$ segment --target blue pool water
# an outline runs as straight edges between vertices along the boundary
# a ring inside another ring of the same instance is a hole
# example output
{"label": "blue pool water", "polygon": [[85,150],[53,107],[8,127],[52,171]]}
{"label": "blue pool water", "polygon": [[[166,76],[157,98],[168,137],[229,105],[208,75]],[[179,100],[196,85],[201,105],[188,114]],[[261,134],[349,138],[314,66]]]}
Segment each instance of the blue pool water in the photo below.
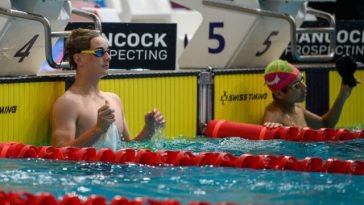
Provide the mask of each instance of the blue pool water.
{"label": "blue pool water", "polygon": [[[130,164],[121,165],[104,163],[96,163],[53,161],[40,159],[0,159],[0,190],[11,191],[27,191],[32,193],[49,192],[60,198],[67,193],[74,193],[85,199],[92,194],[103,195],[110,201],[114,196],[119,195],[134,199],[138,197],[147,197],[160,200],[170,198],[176,199],[186,204],[194,200],[206,201],[214,204],[222,201],[246,204],[364,204],[364,176],[286,171],[204,167],[155,167]],[[204,151],[215,152],[228,152],[238,155],[245,153],[258,154],[289,155],[301,159],[307,156],[313,156],[325,159],[333,157],[340,159],[353,159],[364,160],[364,139],[358,139],[350,141],[313,143],[302,143],[277,140],[271,141],[252,141],[236,138],[216,140],[198,138],[194,140],[178,140],[172,141],[133,143],[127,143],[123,145],[135,149],[146,148],[154,151],[159,149],[182,150],[188,150],[196,153]]]}

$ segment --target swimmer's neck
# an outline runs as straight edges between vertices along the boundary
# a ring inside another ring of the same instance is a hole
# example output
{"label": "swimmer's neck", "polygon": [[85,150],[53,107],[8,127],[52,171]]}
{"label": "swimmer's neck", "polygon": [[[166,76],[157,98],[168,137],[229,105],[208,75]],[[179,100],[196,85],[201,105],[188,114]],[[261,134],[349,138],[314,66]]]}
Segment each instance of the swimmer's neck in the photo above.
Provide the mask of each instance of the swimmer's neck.
{"label": "swimmer's neck", "polygon": [[90,94],[92,93],[96,94],[100,94],[99,81],[100,80],[93,80],[82,78],[76,78],[75,82],[73,84],[70,88],[70,90],[79,93],[86,93]]}

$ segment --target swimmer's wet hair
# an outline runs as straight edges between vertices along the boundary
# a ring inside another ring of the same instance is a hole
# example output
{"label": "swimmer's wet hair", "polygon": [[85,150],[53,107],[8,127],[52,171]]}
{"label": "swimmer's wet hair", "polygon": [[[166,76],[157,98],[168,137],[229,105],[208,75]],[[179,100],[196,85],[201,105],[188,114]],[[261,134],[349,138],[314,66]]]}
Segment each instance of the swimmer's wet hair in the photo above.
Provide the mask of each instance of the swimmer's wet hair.
{"label": "swimmer's wet hair", "polygon": [[80,28],[79,28],[72,30],[71,34],[68,37],[66,42],[64,56],[64,60],[69,62],[71,67],[71,69],[76,69],[76,64],[73,59],[73,55],[76,53],[80,53],[82,50],[86,50],[90,49],[91,40],[96,37],[100,36],[100,33],[96,30]]}

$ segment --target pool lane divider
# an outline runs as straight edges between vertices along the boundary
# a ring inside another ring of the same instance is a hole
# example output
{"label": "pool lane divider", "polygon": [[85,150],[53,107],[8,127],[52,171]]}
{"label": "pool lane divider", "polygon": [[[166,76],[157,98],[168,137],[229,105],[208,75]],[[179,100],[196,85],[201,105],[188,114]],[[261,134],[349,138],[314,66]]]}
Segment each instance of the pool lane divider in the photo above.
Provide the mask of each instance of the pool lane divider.
{"label": "pool lane divider", "polygon": [[122,149],[115,152],[108,148],[103,148],[98,151],[92,147],[82,148],[68,147],[58,148],[51,146],[37,146],[27,145],[11,142],[9,143],[0,143],[0,158],[39,158],[55,160],[61,160],[118,163],[116,164],[133,163],[154,166],[202,166],[225,167],[246,168],[257,169],[286,170],[306,172],[317,172],[345,174],[364,175],[364,161],[356,160],[341,160],[334,158],[330,158],[325,161],[317,157],[307,157],[301,160],[297,159],[293,156],[255,155],[247,154],[236,156],[230,153],[208,152],[202,152],[195,155],[188,151],[160,150],[155,152],[145,149],[133,150],[135,149]]}
{"label": "pool lane divider", "polygon": [[[97,195],[92,195],[88,197],[84,202],[78,196],[74,195],[64,195],[61,200],[58,201],[55,196],[49,193],[32,194],[27,192],[5,192],[0,190],[0,205],[49,205],[108,205],[106,204],[115,205],[183,205],[177,200],[172,199],[162,200],[156,200],[148,198],[137,198],[134,200],[129,199],[125,197],[117,196],[112,199],[111,203],[107,203],[107,201],[105,197]],[[192,201],[187,205],[212,205],[208,202],[198,201]],[[236,203],[224,202],[220,202],[215,205],[237,205]]]}
{"label": "pool lane divider", "polygon": [[221,120],[212,120],[208,122],[205,131],[205,136],[211,138],[215,138],[238,137],[253,140],[271,140],[278,139],[292,141],[312,142],[325,141],[354,140],[352,139],[364,138],[364,130],[358,130],[352,133],[350,130],[346,129],[323,128],[316,130],[307,127],[299,130],[297,127],[283,127],[269,128],[263,125],[251,124]]}

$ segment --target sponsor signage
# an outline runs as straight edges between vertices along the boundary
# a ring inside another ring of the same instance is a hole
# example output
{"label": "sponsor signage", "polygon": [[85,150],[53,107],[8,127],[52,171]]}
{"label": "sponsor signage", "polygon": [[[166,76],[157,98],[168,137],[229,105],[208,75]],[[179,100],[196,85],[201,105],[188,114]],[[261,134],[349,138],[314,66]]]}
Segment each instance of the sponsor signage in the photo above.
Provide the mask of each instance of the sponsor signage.
{"label": "sponsor signage", "polygon": [[3,114],[15,114],[17,110],[18,106],[16,105],[12,105],[8,106],[0,106],[0,115]]}
{"label": "sponsor signage", "polygon": [[268,96],[268,93],[228,93],[227,91],[223,91],[223,95],[220,96],[220,101],[222,105],[224,105],[229,102],[242,101],[251,101],[262,100],[266,100]]}
{"label": "sponsor signage", "polygon": [[[137,68],[156,70],[174,70],[176,63],[176,33],[177,29],[176,24],[138,23],[102,23],[102,34],[108,41],[109,46],[112,59],[110,63],[110,68],[115,69],[139,69]],[[66,30],[82,27],[85,28],[89,28],[93,25],[89,23],[69,23]]]}
{"label": "sponsor signage", "polygon": [[[357,21],[339,20],[336,23],[336,39],[335,58],[334,60],[343,55],[348,55],[352,56],[359,61],[364,62],[364,21],[360,20]],[[310,34],[301,34],[297,35],[297,47],[299,55],[323,55],[328,53],[329,45],[329,35],[324,33],[314,33]],[[321,27],[325,26],[323,21],[311,21],[309,22],[304,22],[301,27]],[[291,62],[298,62],[292,59],[291,52],[291,46],[289,45],[280,58],[287,60]]]}

